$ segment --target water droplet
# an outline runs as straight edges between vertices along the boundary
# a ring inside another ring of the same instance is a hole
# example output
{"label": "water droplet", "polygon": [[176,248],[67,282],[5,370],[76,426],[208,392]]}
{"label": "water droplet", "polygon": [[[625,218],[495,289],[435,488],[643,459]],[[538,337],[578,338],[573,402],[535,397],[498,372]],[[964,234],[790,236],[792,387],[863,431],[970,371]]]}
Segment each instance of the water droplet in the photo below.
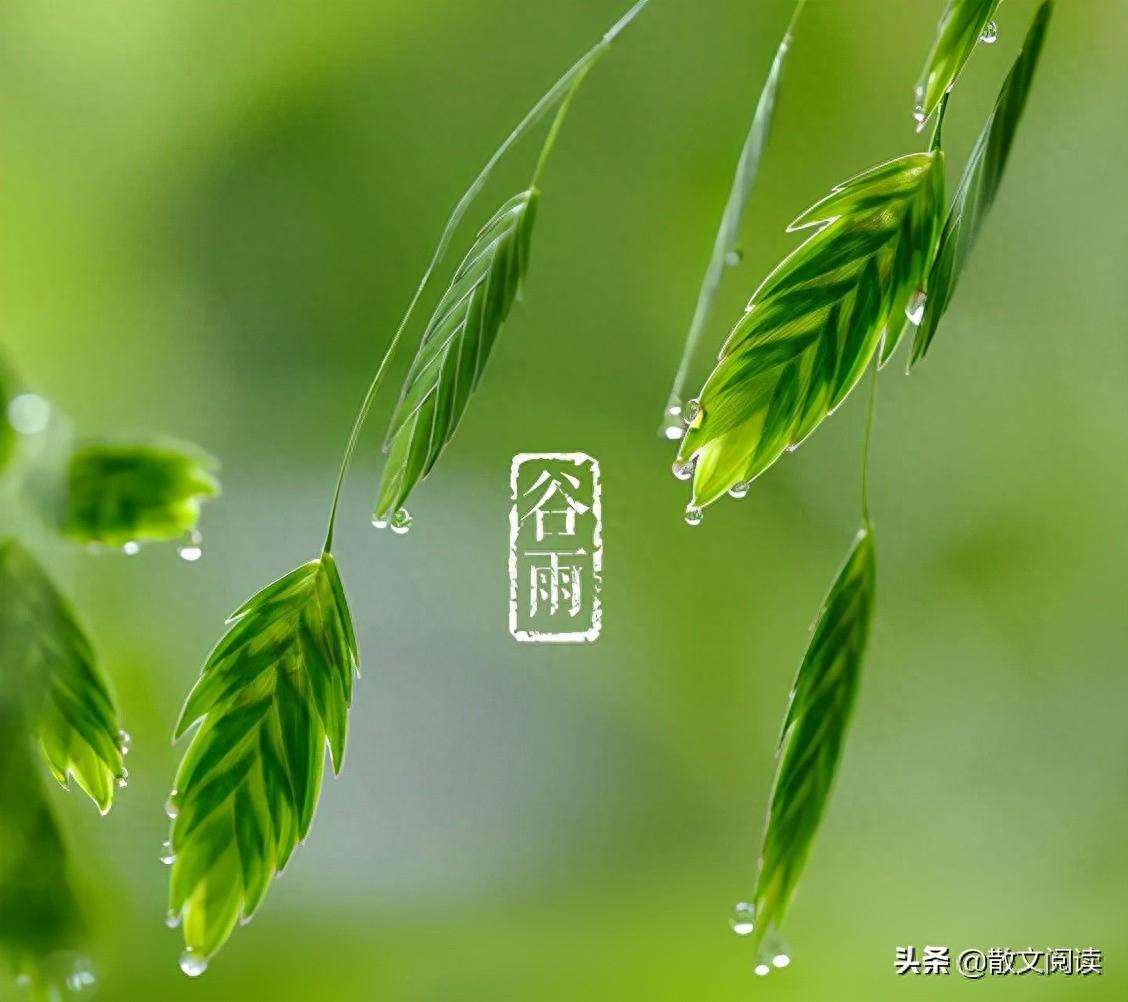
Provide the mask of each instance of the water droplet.
{"label": "water droplet", "polygon": [[[785,452],[790,453],[794,453],[799,447],[801,443],[791,443],[785,448]],[[834,412],[832,411],[827,413],[828,418]]]}
{"label": "water droplet", "polygon": [[682,406],[679,404],[673,404],[667,408],[667,415],[670,417],[680,417],[682,413]]}
{"label": "water droplet", "polygon": [[771,960],[772,965],[777,968],[785,968],[790,964],[791,960],[790,956],[785,953],[777,953]]}
{"label": "water droplet", "polygon": [[731,487],[728,492],[731,497],[738,500],[746,497],[749,492],[751,486],[749,482],[738,482]]}
{"label": "water droplet", "polygon": [[116,786],[121,789],[126,788],[128,784],[129,774],[128,770],[123,769],[121,774],[118,776]]}
{"label": "water droplet", "polygon": [[669,423],[663,427],[663,436],[668,440],[674,441],[679,440],[684,436],[684,428],[679,420],[675,423]]}
{"label": "water droplet", "polygon": [[691,458],[685,462],[675,461],[672,467],[673,474],[678,480],[687,481],[693,477],[696,463],[696,458]]}
{"label": "water droplet", "polygon": [[687,402],[684,412],[683,420],[686,425],[691,428],[695,428],[700,425],[703,413],[699,399],[694,398]]}
{"label": "water droplet", "polygon": [[76,961],[72,970],[65,978],[66,987],[73,992],[79,992],[94,984],[96,979],[91,968],[90,961],[84,957],[80,957]]}
{"label": "water droplet", "polygon": [[119,730],[118,735],[118,746],[122,755],[128,754],[131,748],[132,743],[132,739],[130,734],[124,730]]}
{"label": "water droplet", "polygon": [[743,259],[743,252],[739,249],[733,249],[725,253],[724,262],[727,266],[732,267],[739,265]]}
{"label": "water droplet", "polygon": [[754,967],[754,973],[758,976],[763,977],[770,973],[771,968],[769,964],[761,961]]}
{"label": "water droplet", "polygon": [[199,976],[205,972],[207,968],[207,960],[192,949],[188,948],[182,953],[179,959],[179,965],[184,974],[190,977],[194,978]]}
{"label": "water droplet", "polygon": [[739,902],[734,906],[730,922],[731,927],[737,935],[744,936],[751,934],[754,927],[754,906],[748,902]]}
{"label": "water droplet", "polygon": [[179,806],[176,801],[177,791],[173,790],[165,804],[165,814],[171,819],[176,819],[179,812]]}
{"label": "water droplet", "polygon": [[175,862],[176,856],[174,852],[170,841],[165,841],[162,845],[161,849],[160,860],[164,865],[170,865]]}
{"label": "water droplet", "polygon": [[695,526],[700,524],[703,518],[703,514],[700,508],[689,505],[685,511],[685,521],[688,525]]}
{"label": "water droplet", "polygon": [[407,509],[401,507],[394,512],[390,521],[392,531],[398,534],[403,534],[407,532],[412,524],[413,519]]}
{"label": "water droplet", "polygon": [[127,555],[130,556],[136,555],[140,549],[140,544],[136,541],[131,540],[125,543],[122,547],[122,552]]}
{"label": "water droplet", "polygon": [[22,393],[13,398],[8,405],[7,418],[12,427],[22,435],[33,435],[43,432],[50,422],[51,408],[46,399],[34,393]]}
{"label": "water droplet", "polygon": [[385,529],[388,525],[388,521],[385,519],[381,519],[377,517],[372,517],[371,523],[375,528],[380,529]]}
{"label": "water droplet", "polygon": [[178,555],[184,560],[188,562],[196,562],[201,558],[203,553],[202,546],[203,536],[196,528],[189,531],[189,540],[178,548]]}
{"label": "water droplet", "polygon": [[998,29],[996,21],[991,21],[986,26],[980,36],[979,41],[985,44],[994,44],[998,38]]}
{"label": "water droplet", "polygon": [[908,320],[915,325],[919,325],[923,317],[927,296],[925,292],[917,290],[911,296],[906,306],[905,313]]}
{"label": "water droplet", "polygon": [[166,916],[165,921],[165,925],[169,928],[175,928],[179,926],[181,921],[179,914],[170,911]]}

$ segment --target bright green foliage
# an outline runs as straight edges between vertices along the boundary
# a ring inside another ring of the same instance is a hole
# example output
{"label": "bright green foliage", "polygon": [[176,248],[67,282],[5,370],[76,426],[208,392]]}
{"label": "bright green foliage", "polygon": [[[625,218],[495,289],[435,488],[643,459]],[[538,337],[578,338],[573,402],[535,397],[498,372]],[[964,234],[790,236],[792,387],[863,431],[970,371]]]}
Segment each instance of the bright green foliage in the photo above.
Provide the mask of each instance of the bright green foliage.
{"label": "bright green foliage", "polygon": [[928,299],[923,318],[914,338],[912,357],[914,363],[925,355],[941,318],[949,305],[960,274],[966,264],[983,223],[994,201],[1034,76],[1053,6],[1052,0],[1047,0],[1039,8],[1019,53],[1001,89],[993,110],[976,142],[953,200],[926,283]]}
{"label": "bright green foliage", "polygon": [[[692,507],[704,508],[737,484],[750,481],[774,463],[785,450],[799,444],[844,399],[860,377],[888,329],[901,331],[903,315],[933,256],[943,207],[943,157],[939,151],[909,155],[881,165],[842,184],[791,224],[790,231],[815,226],[818,230],[763,281],[723,348],[720,360],[687,417],[691,420],[679,450],[678,463],[695,462]],[[896,346],[896,337],[887,340],[881,357],[886,358]]]}
{"label": "bright green foliage", "polygon": [[950,89],[990,23],[1000,0],[949,0],[938,24],[936,39],[917,85],[915,93],[916,104],[914,114],[920,128],[938,107],[943,97]]}
{"label": "bright green foliage", "polygon": [[539,194],[534,187],[509,199],[481,229],[440,300],[427,327],[391,419],[385,449],[389,452],[379,491],[375,517],[386,520],[396,512],[419,481],[428,474],[453,435],[482,374],[497,335],[515,300],[519,297],[528,266],[531,234]]}
{"label": "bright green foliage", "polygon": [[46,985],[40,983],[47,973],[41,969],[40,960],[55,951],[76,948],[83,932],[82,918],[68,870],[66,849],[30,751],[31,738],[22,708],[0,695],[0,944],[11,956],[16,971],[27,975],[45,998]]}
{"label": "bright green foliage", "polygon": [[277,874],[310,828],[322,780],[326,742],[336,771],[342,767],[353,676],[358,669],[357,649],[343,587],[332,556],[326,553],[263,589],[231,616],[231,628],[211,654],[183,710],[176,731],[177,738],[202,719],[177,772],[170,813],[175,814],[170,837],[175,858],[171,870],[170,910],[182,919],[188,953],[205,962],[225,942],[238,919],[249,920]]}
{"label": "bright green foliage", "polygon": [[219,484],[210,471],[216,462],[193,447],[169,444],[129,445],[98,443],[78,447],[71,456],[67,478],[68,486],[63,532],[77,542],[119,547],[131,542],[174,539],[193,529],[199,519],[201,501],[219,494]]}
{"label": "bright green foliage", "polygon": [[29,552],[12,538],[0,545],[0,692],[16,693],[26,708],[26,714],[51,773],[66,787],[72,775],[104,815],[111,807],[116,784],[124,779],[123,738],[107,680],[99,668],[92,646],[77,622],[73,610]]}
{"label": "bright green foliage", "polygon": [[834,781],[853,709],[872,616],[875,587],[875,560],[871,526],[865,527],[857,537],[822,606],[793,689],[780,740],[777,768],[762,847],[753,903],[754,911],[753,944],[757,947],[772,928],[780,925],[802,872]]}

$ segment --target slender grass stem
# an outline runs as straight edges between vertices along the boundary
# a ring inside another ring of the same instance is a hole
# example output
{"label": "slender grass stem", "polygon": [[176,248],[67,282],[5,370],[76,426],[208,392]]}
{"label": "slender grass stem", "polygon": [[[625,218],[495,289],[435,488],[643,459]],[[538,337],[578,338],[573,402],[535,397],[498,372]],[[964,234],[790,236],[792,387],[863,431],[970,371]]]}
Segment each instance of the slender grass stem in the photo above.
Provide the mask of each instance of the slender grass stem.
{"label": "slender grass stem", "polygon": [[562,122],[563,113],[580,83],[614,40],[648,4],[650,0],[639,0],[604,35],[601,40],[568,69],[536,103],[495,151],[456,205],[443,230],[430,260],[401,320],[393,335],[354,419],[346,444],[333,492],[323,552],[331,551],[342,488],[365,422],[381,385],[383,377],[415,310],[436,269],[443,259],[455,232],[469,207],[485,185],[496,166],[513,145],[540,122],[551,109],[563,100],[563,106],[553,125],[539,158],[533,179],[534,186],[538,180]]}
{"label": "slender grass stem", "polygon": [[738,253],[739,228],[767,140],[783,63],[792,42],[796,25],[807,0],[798,0],[777,50],[764,87],[759,98],[751,127],[743,146],[698,297],[679,363],[667,401],[661,435],[673,408],[681,408],[690,366],[709,316],[726,268],[734,254]]}

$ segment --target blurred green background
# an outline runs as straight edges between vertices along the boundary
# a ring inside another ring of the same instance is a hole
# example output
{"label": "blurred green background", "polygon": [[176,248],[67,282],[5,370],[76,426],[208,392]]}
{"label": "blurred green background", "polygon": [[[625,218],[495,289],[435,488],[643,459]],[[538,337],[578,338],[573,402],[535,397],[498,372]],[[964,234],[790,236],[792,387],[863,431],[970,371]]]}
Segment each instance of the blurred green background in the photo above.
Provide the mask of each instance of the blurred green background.
{"label": "blurred green background", "polygon": [[[6,2],[0,10],[0,338],[25,378],[88,433],[150,428],[199,442],[222,459],[225,496],[204,512],[205,558],[193,566],[155,545],[135,557],[71,558],[64,576],[111,670],[133,741],[130,786],[104,821],[79,795],[54,797],[102,918],[93,951],[103,1000],[386,1000],[390,1002],[852,1000],[948,998],[1124,999],[1128,982],[1128,681],[1124,666],[1128,546],[1128,188],[1124,187],[1128,5],[1114,0],[1060,2],[1001,195],[929,359],[907,379],[891,365],[880,383],[871,486],[879,543],[878,614],[852,735],[832,803],[785,930],[794,964],[762,981],[727,917],[751,889],[777,731],[809,623],[855,529],[862,400],[855,398],[806,445],[762,478],[745,501],[717,504],[696,529],[681,521],[687,490],[668,473],[673,449],[654,434],[736,157],[790,4],[749,0],[655,0],[580,92],[546,177],[529,283],[453,447],[411,504],[416,526],[403,538],[368,527],[391,384],[349,480],[337,548],[358,625],[363,661],[345,773],[326,785],[312,833],[260,911],[195,982],[178,971],[179,933],[165,929],[164,804],[177,756],[168,739],[176,713],[227,613],[265,582],[317,553],[336,465],[352,414],[455,199],[525,108],[624,10],[625,0],[390,0],[380,2]],[[798,29],[771,146],[745,222],[745,263],[729,272],[694,383],[761,277],[796,241],[783,227],[838,180],[923,143],[911,130],[912,87],[930,45],[942,1],[812,0]],[[508,463],[515,452],[586,450],[604,467],[605,631],[597,645],[556,649],[516,645],[506,632]],[[1102,948],[1101,978],[895,978],[894,948],[904,946]],[[998,44],[978,51],[958,89],[946,128],[953,184],[1035,7],[1010,0],[1000,10]],[[509,160],[467,223],[474,227],[531,174],[535,140]]]}

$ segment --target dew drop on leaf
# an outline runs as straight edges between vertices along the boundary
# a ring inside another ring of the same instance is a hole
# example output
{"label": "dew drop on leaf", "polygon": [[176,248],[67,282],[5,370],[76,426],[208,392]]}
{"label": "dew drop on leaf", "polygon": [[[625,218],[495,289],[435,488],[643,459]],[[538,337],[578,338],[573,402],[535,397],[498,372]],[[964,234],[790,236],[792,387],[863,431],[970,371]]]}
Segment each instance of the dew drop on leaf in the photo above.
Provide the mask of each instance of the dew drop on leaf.
{"label": "dew drop on leaf", "polygon": [[685,511],[685,521],[688,525],[695,526],[701,524],[703,517],[702,509],[689,505]]}
{"label": "dew drop on leaf", "polygon": [[194,978],[199,976],[205,972],[207,968],[207,960],[189,947],[182,953],[179,959],[179,965],[184,974],[190,977]]}
{"label": "dew drop on leaf", "polygon": [[777,968],[784,968],[790,965],[791,959],[787,953],[777,953],[771,960],[772,965]]}
{"label": "dew drop on leaf", "polygon": [[994,44],[998,38],[998,28],[995,21],[991,21],[984,29],[979,38],[980,42],[987,44]]}
{"label": "dew drop on leaf", "polygon": [[173,790],[165,804],[165,814],[171,819],[175,819],[179,813],[178,805],[175,799],[178,791]]}
{"label": "dew drop on leaf", "polygon": [[372,526],[378,529],[385,529],[388,525],[388,521],[377,517],[373,517],[371,521]]}
{"label": "dew drop on leaf", "polygon": [[750,482],[738,482],[731,487],[728,492],[731,497],[738,500],[746,497],[750,489]]}
{"label": "dew drop on leaf", "polygon": [[771,967],[767,962],[759,961],[754,968],[754,973],[758,976],[763,977],[770,973]]}
{"label": "dew drop on leaf", "polygon": [[390,521],[391,530],[398,534],[403,534],[408,531],[414,519],[406,509],[401,507],[394,512]]}
{"label": "dew drop on leaf", "polygon": [[737,935],[744,936],[751,934],[754,927],[754,907],[748,902],[739,902],[734,906],[730,922],[730,926]]}
{"label": "dew drop on leaf", "polygon": [[128,770],[123,769],[122,773],[118,777],[116,783],[118,788],[122,789],[127,788],[129,776]]}
{"label": "dew drop on leaf", "polygon": [[132,743],[132,739],[129,733],[124,730],[119,730],[118,735],[118,746],[122,755],[128,754],[131,748]]}
{"label": "dew drop on leaf", "polygon": [[683,420],[686,425],[692,428],[698,427],[702,417],[702,408],[699,400],[695,398],[687,402],[684,411]]}
{"label": "dew drop on leaf", "polygon": [[179,926],[181,921],[180,916],[170,911],[166,916],[165,921],[165,925],[169,928],[175,928]]}
{"label": "dew drop on leaf", "polygon": [[132,540],[125,543],[122,547],[122,552],[129,556],[135,556],[140,550],[140,544],[136,541]]}
{"label": "dew drop on leaf", "polygon": [[198,530],[192,529],[189,534],[189,540],[178,548],[178,554],[180,558],[188,562],[196,562],[201,558],[203,553],[202,546],[202,535]]}
{"label": "dew drop on leaf", "polygon": [[927,296],[925,292],[917,290],[911,296],[905,310],[906,317],[913,325],[919,325],[923,317]]}
{"label": "dew drop on leaf", "polygon": [[692,458],[684,462],[675,462],[672,467],[673,474],[678,480],[687,481],[693,477],[696,460]]}
{"label": "dew drop on leaf", "polygon": [[725,253],[724,261],[727,266],[732,267],[739,265],[743,260],[743,252],[738,249],[732,249]]}
{"label": "dew drop on leaf", "polygon": [[162,845],[161,849],[160,860],[164,865],[170,865],[175,861],[176,857],[170,841],[165,841]]}

